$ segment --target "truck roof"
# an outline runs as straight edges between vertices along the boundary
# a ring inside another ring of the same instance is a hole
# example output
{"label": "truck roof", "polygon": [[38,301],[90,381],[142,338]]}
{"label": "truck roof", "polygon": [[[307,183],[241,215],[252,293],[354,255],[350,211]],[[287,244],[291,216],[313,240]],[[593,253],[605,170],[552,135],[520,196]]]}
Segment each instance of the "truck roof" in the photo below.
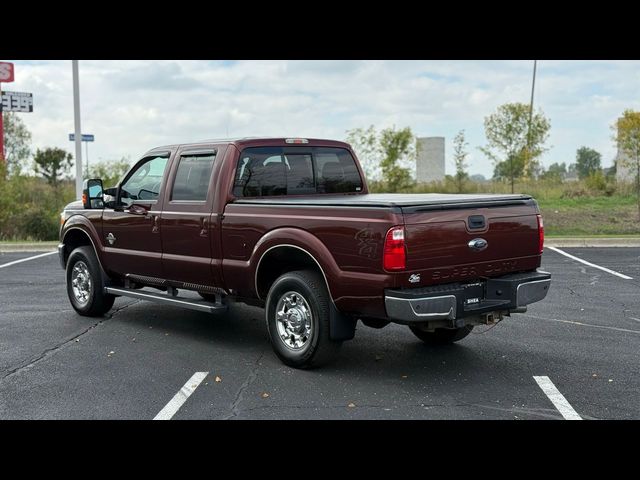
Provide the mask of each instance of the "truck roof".
{"label": "truck roof", "polygon": [[304,137],[241,137],[237,138],[215,139],[208,139],[196,142],[178,144],[166,145],[153,148],[152,150],[173,149],[177,147],[184,147],[199,146],[215,144],[232,144],[240,149],[253,146],[305,146],[303,145],[346,148],[350,148],[349,144],[341,141],[326,139],[322,139],[304,138],[308,143],[287,143],[286,139],[300,139]]}

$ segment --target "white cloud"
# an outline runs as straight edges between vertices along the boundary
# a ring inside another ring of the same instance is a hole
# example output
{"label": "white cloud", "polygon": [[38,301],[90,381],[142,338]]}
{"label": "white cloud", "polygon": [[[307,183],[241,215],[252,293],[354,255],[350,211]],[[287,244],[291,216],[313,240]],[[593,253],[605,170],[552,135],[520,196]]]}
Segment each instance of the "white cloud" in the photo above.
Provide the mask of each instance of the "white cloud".
{"label": "white cloud", "polygon": [[[80,61],[80,76],[83,132],[96,134],[96,142],[90,145],[90,159],[116,159],[126,155],[134,159],[153,146],[229,136],[302,136],[344,139],[346,130],[373,124],[380,128],[394,124],[398,127],[410,126],[419,136],[446,136],[447,168],[451,172],[451,143],[458,130],[465,129],[470,146],[471,173],[492,174],[492,165],[476,148],[485,144],[483,119],[502,103],[515,101],[529,102],[532,61],[263,61],[214,62],[198,61],[94,61]],[[549,143],[554,146],[543,158],[543,163],[574,161],[576,149],[584,144],[602,152],[605,164],[609,164],[615,153],[609,126],[625,108],[640,109],[637,87],[640,82],[640,61],[547,61],[538,61],[535,105],[543,109],[553,124]],[[56,146],[74,151],[67,135],[73,130],[73,105],[70,61],[16,62],[16,82],[7,89],[33,92],[35,112],[21,115],[32,132],[35,147]]]}

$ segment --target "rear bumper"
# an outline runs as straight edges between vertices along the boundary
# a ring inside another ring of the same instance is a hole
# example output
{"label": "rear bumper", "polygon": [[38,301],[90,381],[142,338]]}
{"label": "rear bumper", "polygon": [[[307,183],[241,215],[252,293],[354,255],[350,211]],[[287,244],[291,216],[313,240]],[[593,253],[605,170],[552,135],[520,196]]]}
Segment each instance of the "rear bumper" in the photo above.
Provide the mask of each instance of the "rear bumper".
{"label": "rear bumper", "polygon": [[513,274],[466,284],[459,283],[421,288],[396,290],[392,289],[385,290],[385,305],[388,318],[399,323],[422,323],[438,320],[452,320],[497,311],[512,311],[543,299],[549,291],[551,274],[541,271]]}

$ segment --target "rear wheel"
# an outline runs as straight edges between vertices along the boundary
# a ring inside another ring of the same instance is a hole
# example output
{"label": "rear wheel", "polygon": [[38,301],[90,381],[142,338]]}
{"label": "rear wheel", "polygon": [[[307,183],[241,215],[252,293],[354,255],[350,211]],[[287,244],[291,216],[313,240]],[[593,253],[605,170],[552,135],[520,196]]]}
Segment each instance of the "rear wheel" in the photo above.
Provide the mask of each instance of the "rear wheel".
{"label": "rear wheel", "polygon": [[309,368],[324,365],[336,357],[342,342],[331,340],[329,334],[330,308],[330,298],[322,276],[312,271],[305,270],[285,273],[274,282],[268,294],[265,311],[268,331],[274,351],[283,363],[296,368]]}
{"label": "rear wheel", "polygon": [[75,249],[69,257],[66,267],[66,274],[67,292],[71,303],[76,312],[84,316],[101,316],[111,309],[115,300],[115,296],[104,293],[104,281],[101,268],[93,249],[87,245]]}
{"label": "rear wheel", "polygon": [[461,340],[471,333],[474,327],[473,325],[467,325],[460,328],[437,328],[432,331],[425,331],[418,327],[411,326],[410,329],[416,336],[426,344],[435,345],[444,345],[453,343]]}

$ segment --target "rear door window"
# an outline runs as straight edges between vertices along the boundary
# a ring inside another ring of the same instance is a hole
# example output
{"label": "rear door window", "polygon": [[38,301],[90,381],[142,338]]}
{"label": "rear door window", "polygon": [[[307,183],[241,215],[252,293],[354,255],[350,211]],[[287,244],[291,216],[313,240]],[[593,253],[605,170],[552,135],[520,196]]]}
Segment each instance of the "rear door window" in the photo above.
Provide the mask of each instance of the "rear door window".
{"label": "rear door window", "polygon": [[215,157],[215,153],[191,155],[188,154],[181,156],[174,181],[171,197],[171,201],[206,201]]}

